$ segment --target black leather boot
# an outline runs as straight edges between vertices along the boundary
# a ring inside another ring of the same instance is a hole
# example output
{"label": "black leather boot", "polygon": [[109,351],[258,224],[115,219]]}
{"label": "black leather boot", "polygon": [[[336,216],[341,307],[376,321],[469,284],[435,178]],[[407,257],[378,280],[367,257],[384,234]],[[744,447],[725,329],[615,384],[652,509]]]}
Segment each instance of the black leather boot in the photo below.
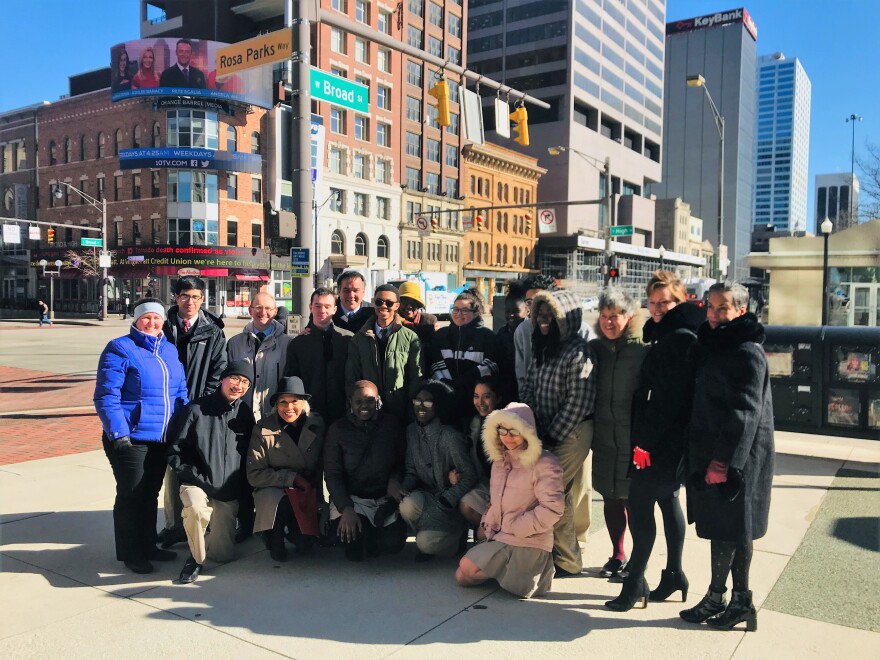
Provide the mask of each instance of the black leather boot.
{"label": "black leather boot", "polygon": [[691,608],[679,612],[682,619],[690,623],[702,623],[715,616],[725,611],[727,604],[724,592],[714,592],[710,589],[697,605]]}
{"label": "black leather boot", "polygon": [[677,591],[681,590],[682,596],[682,602],[686,601],[689,587],[689,583],[685,574],[681,571],[669,571],[664,569],[661,573],[661,579],[656,589],[651,590],[649,600],[653,602],[660,602],[664,601]]}
{"label": "black leather boot", "polygon": [[628,577],[625,581],[620,595],[615,599],[606,602],[605,606],[613,611],[624,612],[629,611],[639,602],[642,609],[647,607],[649,592],[649,587],[647,581],[642,577],[637,579]]}
{"label": "black leather boot", "polygon": [[757,616],[756,611],[752,602],[752,591],[747,591],[741,592],[733,591],[731,597],[730,603],[724,612],[707,620],[707,625],[720,630],[729,630],[741,622],[746,622],[746,631],[757,631]]}

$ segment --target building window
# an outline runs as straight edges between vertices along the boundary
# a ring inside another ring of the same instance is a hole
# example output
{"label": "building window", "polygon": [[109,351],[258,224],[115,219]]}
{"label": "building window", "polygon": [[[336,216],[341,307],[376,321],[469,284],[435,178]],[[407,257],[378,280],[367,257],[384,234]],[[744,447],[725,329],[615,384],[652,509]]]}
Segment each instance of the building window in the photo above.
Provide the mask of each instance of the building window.
{"label": "building window", "polygon": [[332,211],[343,213],[345,208],[344,201],[344,191],[336,188],[331,188],[329,202],[331,212]]}
{"label": "building window", "polygon": [[132,132],[132,148],[140,148],[142,145],[142,130],[140,126],[136,124]]}
{"label": "building window", "polygon": [[368,179],[369,161],[369,157],[362,154],[357,154],[354,156],[353,169],[354,176],[359,179]]}
{"label": "building window", "polygon": [[381,235],[377,240],[376,249],[377,247],[377,258],[382,258],[386,259],[390,258],[389,255],[389,242],[387,236]]}
{"label": "building window", "polygon": [[355,256],[368,257],[368,245],[366,236],[362,233],[358,233],[355,238]]}
{"label": "building window", "polygon": [[[444,194],[448,197],[458,197],[458,179],[455,177],[446,177],[444,181]],[[450,216],[453,214],[449,214]]]}
{"label": "building window", "polygon": [[121,201],[122,197],[122,175],[114,175],[114,201]]}
{"label": "building window", "polygon": [[406,101],[406,118],[411,121],[417,122],[421,122],[422,117],[421,114],[421,99],[413,97],[407,96]]}
{"label": "building window", "polygon": [[382,197],[377,197],[376,200],[377,210],[376,214],[379,219],[386,220],[390,220],[390,199]]}
{"label": "building window", "polygon": [[227,142],[226,147],[227,151],[233,152],[237,151],[237,132],[235,126],[227,126],[226,136]]}
{"label": "building window", "polygon": [[436,57],[442,57],[442,41],[435,37],[429,35],[428,40],[428,52],[432,55]]}
{"label": "building window", "polygon": [[344,236],[338,229],[332,232],[330,244],[331,246],[331,254],[338,255],[342,255],[345,253]]}
{"label": "building window", "polygon": [[408,156],[419,157],[421,156],[421,137],[418,133],[406,132],[406,153]]}
{"label": "building window", "polygon": [[355,139],[363,141],[369,141],[369,119],[365,116],[359,115],[355,115],[354,129]]}
{"label": "building window", "polygon": [[341,134],[345,135],[346,111],[338,108],[331,108],[330,117],[331,115],[330,128],[332,133]]}
{"label": "building window", "polygon": [[461,49],[448,44],[447,49],[447,61],[453,64],[460,65],[462,60]]}
{"label": "building window", "polygon": [[426,142],[426,159],[431,162],[440,163],[440,141],[428,138]]}
{"label": "building window", "polygon": [[258,222],[252,222],[251,225],[252,234],[251,239],[251,247],[256,248],[260,248],[263,246],[262,237],[262,225]]}
{"label": "building window", "polygon": [[390,35],[391,33],[392,14],[389,12],[384,10],[380,10],[378,16],[378,30],[383,33]]}
{"label": "building window", "polygon": [[96,195],[98,200],[102,200],[105,199],[105,180],[103,176],[99,176],[96,181]]}
{"label": "building window", "polygon": [[227,172],[227,198],[231,200],[237,199],[237,173]]}
{"label": "building window", "polygon": [[103,132],[98,132],[96,139],[96,159],[103,158],[105,155],[105,141]]}
{"label": "building window", "polygon": [[345,170],[344,163],[345,159],[343,150],[335,147],[329,149],[328,157],[330,172],[337,174],[345,174]]}
{"label": "building window", "polygon": [[377,66],[380,71],[390,73],[391,71],[391,52],[388,48],[379,47],[377,53]]}
{"label": "building window", "polygon": [[368,43],[365,39],[357,38],[355,40],[355,59],[361,63],[369,63],[369,47]]}
{"label": "building window", "polygon": [[458,114],[450,114],[450,125],[446,129],[447,132],[458,137],[459,133],[459,129],[460,117]]}
{"label": "building window", "polygon": [[86,150],[86,137],[82,134],[79,141],[79,160],[82,161],[86,160],[87,155]]}
{"label": "building window", "polygon": [[218,200],[217,189],[217,174],[208,172],[185,170],[168,170],[168,189],[167,193],[169,202],[186,203],[211,203],[216,204]]}
{"label": "building window", "polygon": [[390,162],[384,159],[377,159],[376,164],[376,181],[382,183],[386,184],[390,182]]}
{"label": "building window", "polygon": [[167,125],[166,129],[168,146],[187,147],[197,147],[213,149],[219,149],[219,142],[218,138],[219,124],[217,113],[213,113],[201,111],[180,110],[167,112]]}
{"label": "building window", "polygon": [[338,28],[331,28],[331,50],[336,53],[345,54],[346,52],[346,33]]}
{"label": "building window", "polygon": [[251,133],[251,154],[261,154],[261,137],[260,132],[256,131]]}
{"label": "building window", "polygon": [[161,146],[161,131],[159,122],[154,122],[152,127],[151,146],[155,148]]}
{"label": "building window", "polygon": [[168,236],[168,243],[172,245],[191,245],[190,226],[191,220],[188,218],[167,218]]}
{"label": "building window", "polygon": [[379,146],[390,147],[390,138],[391,130],[390,125],[381,122],[377,122],[377,129],[376,142]]}
{"label": "building window", "polygon": [[446,165],[453,167],[458,167],[459,159],[459,151],[456,145],[446,145]]}
{"label": "building window", "polygon": [[418,190],[421,185],[421,170],[416,168],[406,167],[406,185],[412,190]]}
{"label": "building window", "polygon": [[407,41],[408,45],[421,49],[423,48],[423,37],[424,35],[422,29],[415,26],[409,25],[407,31]]}
{"label": "building window", "polygon": [[64,138],[64,162],[69,163],[73,162],[73,150],[72,141],[68,138]]}
{"label": "building window", "polygon": [[408,8],[411,13],[423,19],[424,15],[424,0],[408,0]]}
{"label": "building window", "polygon": [[360,22],[369,25],[370,21],[370,6],[368,2],[364,0],[356,0],[355,7],[355,18]]}
{"label": "building window", "polygon": [[354,214],[363,217],[368,217],[368,196],[364,193],[354,193]]}
{"label": "building window", "polygon": [[429,23],[442,29],[443,27],[443,7],[435,2],[429,2]]}
{"label": "building window", "polygon": [[440,193],[440,175],[437,173],[427,173],[426,178],[426,182],[427,192],[432,194],[439,195]]}
{"label": "building window", "polygon": [[160,193],[160,175],[159,171],[151,171],[151,198],[159,197]]}
{"label": "building window", "polygon": [[237,246],[238,242],[238,225],[237,221],[233,220],[227,220],[227,245],[232,246]]}
{"label": "building window", "polygon": [[407,82],[410,84],[418,87],[422,87],[423,73],[423,68],[421,64],[411,60],[407,60]]}
{"label": "building window", "polygon": [[417,202],[408,201],[406,211],[406,219],[408,224],[413,224],[416,217],[421,215],[421,204]]}
{"label": "building window", "polygon": [[347,0],[332,0],[331,5],[332,9],[342,13],[347,13]]}
{"label": "building window", "polygon": [[376,95],[377,107],[384,110],[391,110],[391,88],[381,85],[377,85],[377,91]]}
{"label": "building window", "polygon": [[262,203],[262,184],[260,176],[252,176],[252,190],[251,201],[255,203]]}
{"label": "building window", "polygon": [[449,12],[447,26],[448,24],[448,31],[453,37],[461,38],[462,34],[462,21],[460,17]]}

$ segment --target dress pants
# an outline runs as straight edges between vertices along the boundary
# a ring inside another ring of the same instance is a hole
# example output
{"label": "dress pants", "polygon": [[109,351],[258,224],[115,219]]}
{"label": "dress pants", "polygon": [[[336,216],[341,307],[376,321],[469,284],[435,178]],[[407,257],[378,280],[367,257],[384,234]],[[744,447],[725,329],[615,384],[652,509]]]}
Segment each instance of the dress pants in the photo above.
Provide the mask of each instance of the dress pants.
{"label": "dress pants", "polygon": [[563,480],[565,491],[565,509],[562,517],[554,528],[554,541],[553,556],[556,566],[570,573],[580,573],[583,568],[582,558],[577,533],[579,529],[585,537],[590,524],[590,518],[592,493],[591,460],[590,450],[593,436],[593,420],[585,420],[577,425],[573,432],[556,445],[548,448],[557,458],[563,470]]}
{"label": "dress pants", "polygon": [[116,496],[113,509],[114,530],[117,561],[134,561],[146,559],[155,551],[157,538],[156,530],[158,497],[166,464],[166,447],[164,443],[132,441],[132,447],[116,450],[105,434],[101,436],[105,453],[110,463],[116,483]]}
{"label": "dress pants", "polygon": [[201,488],[183,483],[180,487],[180,498],[183,505],[183,524],[192,556],[198,564],[204,564],[206,557],[218,562],[227,562],[233,560],[235,545],[236,515],[238,508],[238,501],[224,502],[207,496]]}

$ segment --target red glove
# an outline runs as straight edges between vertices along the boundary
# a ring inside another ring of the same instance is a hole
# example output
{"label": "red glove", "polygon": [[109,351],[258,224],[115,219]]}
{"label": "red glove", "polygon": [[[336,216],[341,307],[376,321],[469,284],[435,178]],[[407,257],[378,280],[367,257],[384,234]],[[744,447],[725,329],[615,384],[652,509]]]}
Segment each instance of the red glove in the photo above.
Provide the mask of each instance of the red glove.
{"label": "red glove", "polygon": [[637,469],[644,469],[651,466],[650,453],[636,446],[633,451],[633,463]]}
{"label": "red glove", "polygon": [[297,474],[294,480],[293,487],[302,490],[306,490],[310,485],[308,481],[301,475]]}
{"label": "red glove", "polygon": [[705,483],[710,485],[723,483],[727,482],[728,464],[720,462],[716,460],[712,460],[707,469],[705,477]]}

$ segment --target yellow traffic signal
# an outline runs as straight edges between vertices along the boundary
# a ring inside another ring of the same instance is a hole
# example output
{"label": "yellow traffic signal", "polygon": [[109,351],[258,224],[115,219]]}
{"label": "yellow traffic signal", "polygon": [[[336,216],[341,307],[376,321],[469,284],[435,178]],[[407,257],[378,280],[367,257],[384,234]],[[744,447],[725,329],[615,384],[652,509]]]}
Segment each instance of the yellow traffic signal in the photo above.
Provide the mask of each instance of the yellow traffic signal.
{"label": "yellow traffic signal", "polygon": [[526,235],[530,235],[531,231],[532,223],[532,216],[529,212],[524,215],[525,221],[525,227]]}
{"label": "yellow traffic signal", "polygon": [[510,120],[514,125],[513,129],[515,132],[515,142],[523,146],[529,146],[528,115],[525,106],[518,106],[510,115]]}
{"label": "yellow traffic signal", "polygon": [[437,99],[438,121],[439,125],[445,127],[450,126],[449,87],[446,79],[440,79],[427,93]]}
{"label": "yellow traffic signal", "polygon": [[54,244],[55,238],[55,231],[52,227],[47,230],[47,240],[48,244]]}
{"label": "yellow traffic signal", "polygon": [[432,217],[431,222],[431,227],[433,232],[434,232],[438,231],[439,227],[439,222],[437,218],[436,217]]}
{"label": "yellow traffic signal", "polygon": [[476,227],[477,231],[482,231],[483,229],[483,218],[481,215],[477,215],[475,219],[476,221]]}

